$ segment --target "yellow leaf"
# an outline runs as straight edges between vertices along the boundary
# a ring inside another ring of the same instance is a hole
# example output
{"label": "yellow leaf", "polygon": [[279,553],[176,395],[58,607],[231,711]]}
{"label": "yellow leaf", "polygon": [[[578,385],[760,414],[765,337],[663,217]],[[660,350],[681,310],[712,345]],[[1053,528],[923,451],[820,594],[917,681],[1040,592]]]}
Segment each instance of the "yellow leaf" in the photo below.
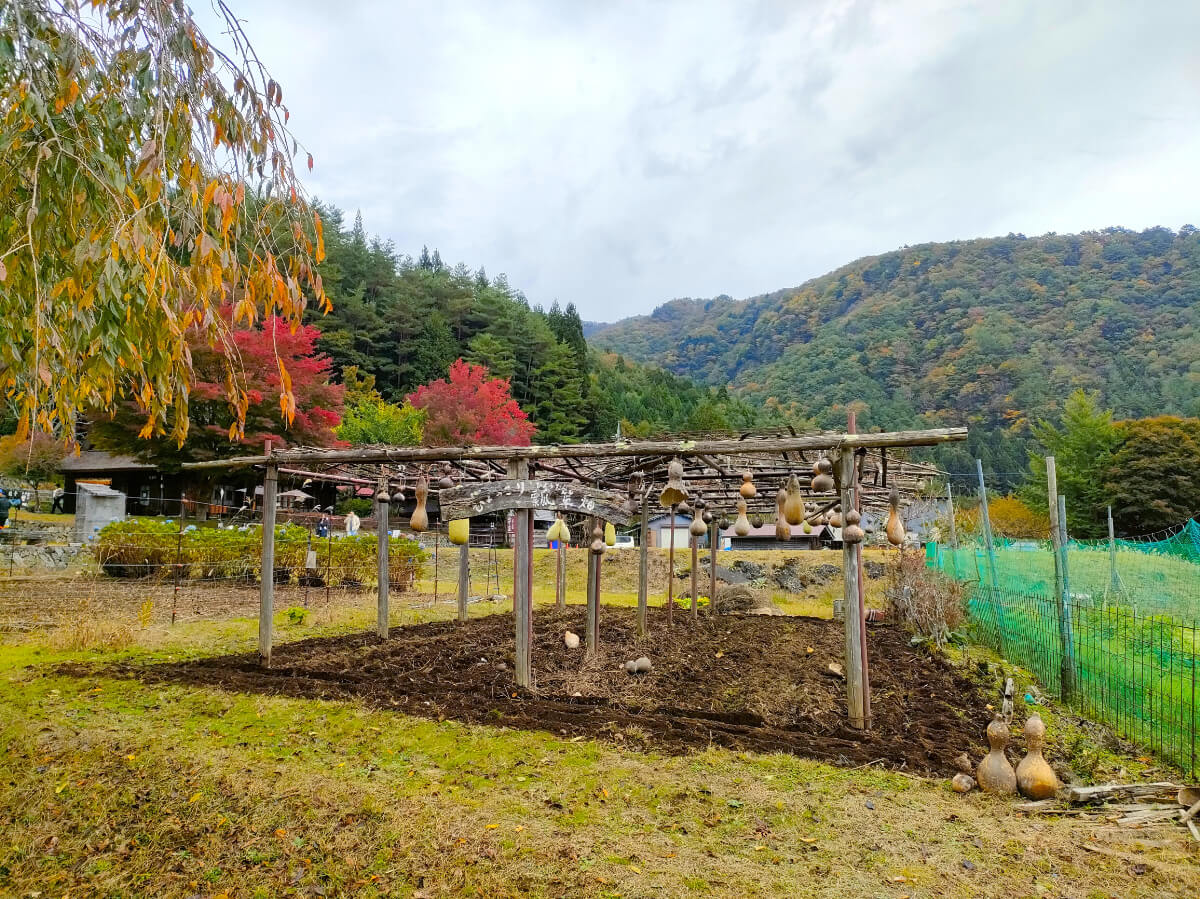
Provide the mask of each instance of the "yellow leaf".
{"label": "yellow leaf", "polygon": [[282,838],[286,837],[286,829],[280,828],[275,830],[275,834],[278,838]]}
{"label": "yellow leaf", "polygon": [[189,798],[189,804],[197,802],[201,797],[201,793],[197,792]]}
{"label": "yellow leaf", "polygon": [[486,825],[486,829],[495,829],[499,827],[499,825],[494,823]]}
{"label": "yellow leaf", "polygon": [[135,760],[136,756],[135,754],[131,753],[125,756],[126,761],[131,761]]}

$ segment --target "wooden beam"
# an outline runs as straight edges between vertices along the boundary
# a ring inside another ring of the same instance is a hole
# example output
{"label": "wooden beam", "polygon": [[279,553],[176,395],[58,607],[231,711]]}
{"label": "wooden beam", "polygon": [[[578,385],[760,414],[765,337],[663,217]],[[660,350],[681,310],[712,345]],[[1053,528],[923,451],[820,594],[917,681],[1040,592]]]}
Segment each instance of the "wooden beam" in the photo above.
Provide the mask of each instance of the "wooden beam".
{"label": "wooden beam", "polygon": [[470,550],[469,541],[459,547],[458,594],[458,622],[466,622],[468,615],[468,602],[470,571]]}
{"label": "wooden beam", "polygon": [[624,497],[619,494],[580,485],[524,479],[512,479],[501,481],[475,483],[439,491],[438,499],[442,517],[447,520],[475,517],[498,511],[517,509],[552,511],[592,515],[627,527],[632,521],[632,516],[624,504]]}
{"label": "wooden beam", "polygon": [[[865,704],[864,673],[865,648],[862,637],[864,629],[862,599],[859,588],[858,567],[861,544],[843,542],[844,617],[845,635],[845,668],[848,718],[852,728],[865,729],[867,725]],[[854,462],[852,453],[842,452],[835,461],[841,493],[843,514],[854,507]]]}
{"label": "wooden beam", "polygon": [[377,612],[377,632],[380,638],[387,639],[389,634],[389,590],[390,576],[389,553],[389,513],[388,482],[385,478],[380,480],[377,488],[379,496],[386,497],[375,501],[375,508],[377,523],[377,552],[378,574]]}
{"label": "wooden beam", "polygon": [[648,516],[649,504],[648,495],[644,495],[642,499],[639,538],[639,563],[638,586],[637,627],[638,635],[644,637],[647,633],[647,617],[648,539],[649,535],[648,522]]}
{"label": "wooden beam", "polygon": [[264,668],[270,668],[272,651],[275,541],[276,502],[278,474],[276,466],[268,463],[264,480],[261,570],[260,575],[259,647],[260,663]]}
{"label": "wooden beam", "polygon": [[[303,448],[279,451],[273,457],[277,462],[287,464],[414,462],[418,461],[580,459],[644,456],[675,456],[780,454],[792,451],[866,447],[902,447],[927,446],[966,440],[967,428],[950,428],[859,434],[832,433],[793,437],[701,440],[679,440],[535,446],[389,447],[368,447],[345,449],[317,449]],[[258,455],[183,464],[183,468],[194,470],[232,468],[265,464],[269,457]]]}
{"label": "wooden beam", "polygon": [[[515,513],[513,602],[515,633],[515,680],[519,687],[528,688],[532,687],[531,660],[532,634],[532,546],[533,514],[530,509],[518,509]],[[528,477],[529,463],[523,459],[511,459],[508,463],[508,477],[513,480],[522,480]]]}

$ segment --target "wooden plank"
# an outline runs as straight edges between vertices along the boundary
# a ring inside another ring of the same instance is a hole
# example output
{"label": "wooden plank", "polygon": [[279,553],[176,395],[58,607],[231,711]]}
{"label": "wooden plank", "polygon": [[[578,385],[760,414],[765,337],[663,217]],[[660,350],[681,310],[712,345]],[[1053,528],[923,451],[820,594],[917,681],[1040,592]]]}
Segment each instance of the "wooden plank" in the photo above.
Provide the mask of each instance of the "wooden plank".
{"label": "wooden plank", "polygon": [[1174,794],[1178,789],[1178,785],[1170,782],[1156,782],[1137,784],[1109,784],[1089,786],[1070,786],[1065,789],[1065,798],[1072,803],[1094,802],[1118,797],[1122,798]]}
{"label": "wooden plank", "polygon": [[474,517],[505,510],[527,510],[558,511],[593,516],[625,526],[632,522],[632,515],[624,504],[624,497],[620,494],[589,487],[558,482],[520,479],[475,483],[439,491],[438,499],[443,519],[448,520]]}
{"label": "wooden plank", "polygon": [[260,577],[259,652],[261,665],[266,668],[271,667],[271,660],[273,629],[273,619],[275,534],[277,483],[277,467],[269,463],[266,469],[264,481],[262,539],[262,553]]}
{"label": "wooden plank", "polygon": [[[968,431],[964,427],[849,435],[837,433],[790,437],[731,439],[650,441],[595,444],[548,445],[523,447],[503,446],[421,447],[368,447],[345,449],[319,449],[303,448],[280,451],[274,455],[275,461],[286,464],[367,463],[420,461],[576,459],[648,456],[678,456],[779,454],[796,451],[865,447],[901,447],[928,446],[966,440]],[[186,470],[232,468],[264,464],[269,460],[263,454],[184,464]]]}

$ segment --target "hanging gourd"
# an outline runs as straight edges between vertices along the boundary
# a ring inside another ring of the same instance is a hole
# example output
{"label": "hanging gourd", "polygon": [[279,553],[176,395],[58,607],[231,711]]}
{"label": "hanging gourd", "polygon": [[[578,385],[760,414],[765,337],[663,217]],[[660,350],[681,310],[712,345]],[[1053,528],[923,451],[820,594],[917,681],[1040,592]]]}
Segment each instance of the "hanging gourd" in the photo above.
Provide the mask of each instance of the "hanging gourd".
{"label": "hanging gourd", "polygon": [[765,523],[765,517],[760,513],[756,512],[748,517],[753,528],[761,528]]}
{"label": "hanging gourd", "polygon": [[606,546],[601,528],[597,525],[593,530],[592,535],[593,539],[590,545],[590,551],[597,556],[601,555],[605,552]]}
{"label": "hanging gourd", "polygon": [[416,506],[411,516],[409,526],[412,531],[420,533],[428,530],[429,520],[426,505],[429,489],[428,479],[422,476],[418,481],[414,491]]}
{"label": "hanging gourd", "polygon": [[807,534],[811,534],[812,530],[812,524],[806,519],[802,524],[802,529],[803,533]]}
{"label": "hanging gourd", "polygon": [[831,527],[836,528],[842,528],[842,517],[840,509],[840,506],[836,506],[830,513],[828,517],[828,522]]}
{"label": "hanging gourd", "polygon": [[405,496],[401,485],[396,485],[391,496],[391,504],[398,505],[403,502]]}
{"label": "hanging gourd", "polygon": [[826,458],[822,458],[813,466],[814,476],[811,483],[811,488],[814,493],[822,494],[831,492],[837,487],[832,475],[833,467],[832,462]]}
{"label": "hanging gourd", "polygon": [[776,507],[777,509],[775,527],[777,540],[790,540],[791,534],[790,526],[786,518],[784,511],[785,506],[789,499],[787,490],[783,487],[777,492],[776,499]]}
{"label": "hanging gourd", "polygon": [[605,545],[611,547],[615,545],[616,533],[614,524],[610,522],[605,522],[604,529],[604,541]]}
{"label": "hanging gourd", "polygon": [[845,514],[845,523],[842,529],[842,538],[844,543],[861,543],[865,536],[865,531],[860,527],[861,515],[857,510],[851,509]]}
{"label": "hanging gourd", "polygon": [[672,459],[668,466],[668,481],[666,486],[660,494],[660,505],[667,507],[678,504],[686,500],[688,493],[683,481],[683,465],[678,459]]}
{"label": "hanging gourd", "polygon": [[375,495],[376,502],[383,504],[388,504],[390,497],[386,485],[381,485]]}
{"label": "hanging gourd", "polygon": [[552,524],[548,530],[547,535],[548,540],[566,544],[570,543],[570,531],[568,526],[560,514]]}
{"label": "hanging gourd", "polygon": [[799,479],[793,473],[789,478],[786,485],[786,500],[783,511],[785,518],[789,525],[799,525],[804,517],[803,499]]}
{"label": "hanging gourd", "polygon": [[718,526],[720,530],[727,530],[730,526],[731,523],[726,513],[722,513],[718,520]]}
{"label": "hanging gourd", "polygon": [[905,527],[899,512],[899,493],[897,488],[893,487],[889,496],[889,503],[890,509],[885,531],[888,541],[892,544],[898,546],[903,544],[905,537]]}
{"label": "hanging gourd", "polygon": [[450,489],[454,487],[454,482],[451,476],[453,471],[452,467],[448,464],[443,466],[441,477],[438,482],[438,489]]}
{"label": "hanging gourd", "polygon": [[640,509],[643,500],[645,484],[645,474],[639,471],[632,474],[627,486],[627,495],[623,504],[626,511],[632,515]]}
{"label": "hanging gourd", "polygon": [[746,537],[751,531],[751,523],[746,515],[747,505],[745,498],[739,498],[737,504],[738,514],[733,527],[735,534],[740,537]]}
{"label": "hanging gourd", "polygon": [[469,544],[470,523],[470,519],[458,519],[452,520],[448,523],[448,535],[451,543],[461,546]]}
{"label": "hanging gourd", "polygon": [[689,526],[689,532],[694,537],[699,537],[707,534],[708,529],[703,519],[705,504],[703,500],[697,499],[694,504],[694,515],[692,521]]}
{"label": "hanging gourd", "polygon": [[752,479],[752,473],[748,470],[742,472],[742,483],[739,489],[740,494],[743,498],[748,499],[755,498],[758,493]]}

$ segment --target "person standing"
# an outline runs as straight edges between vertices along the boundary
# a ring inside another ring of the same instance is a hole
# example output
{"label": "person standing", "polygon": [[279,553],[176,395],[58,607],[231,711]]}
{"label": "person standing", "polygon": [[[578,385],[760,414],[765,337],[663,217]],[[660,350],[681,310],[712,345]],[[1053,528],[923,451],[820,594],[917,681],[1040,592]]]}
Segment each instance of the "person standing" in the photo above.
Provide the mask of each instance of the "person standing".
{"label": "person standing", "polygon": [[65,491],[63,487],[59,486],[54,489],[52,496],[52,501],[51,514],[61,513],[65,512]]}
{"label": "person standing", "polygon": [[351,509],[348,513],[345,519],[345,528],[347,536],[354,536],[358,534],[361,522],[359,516]]}

